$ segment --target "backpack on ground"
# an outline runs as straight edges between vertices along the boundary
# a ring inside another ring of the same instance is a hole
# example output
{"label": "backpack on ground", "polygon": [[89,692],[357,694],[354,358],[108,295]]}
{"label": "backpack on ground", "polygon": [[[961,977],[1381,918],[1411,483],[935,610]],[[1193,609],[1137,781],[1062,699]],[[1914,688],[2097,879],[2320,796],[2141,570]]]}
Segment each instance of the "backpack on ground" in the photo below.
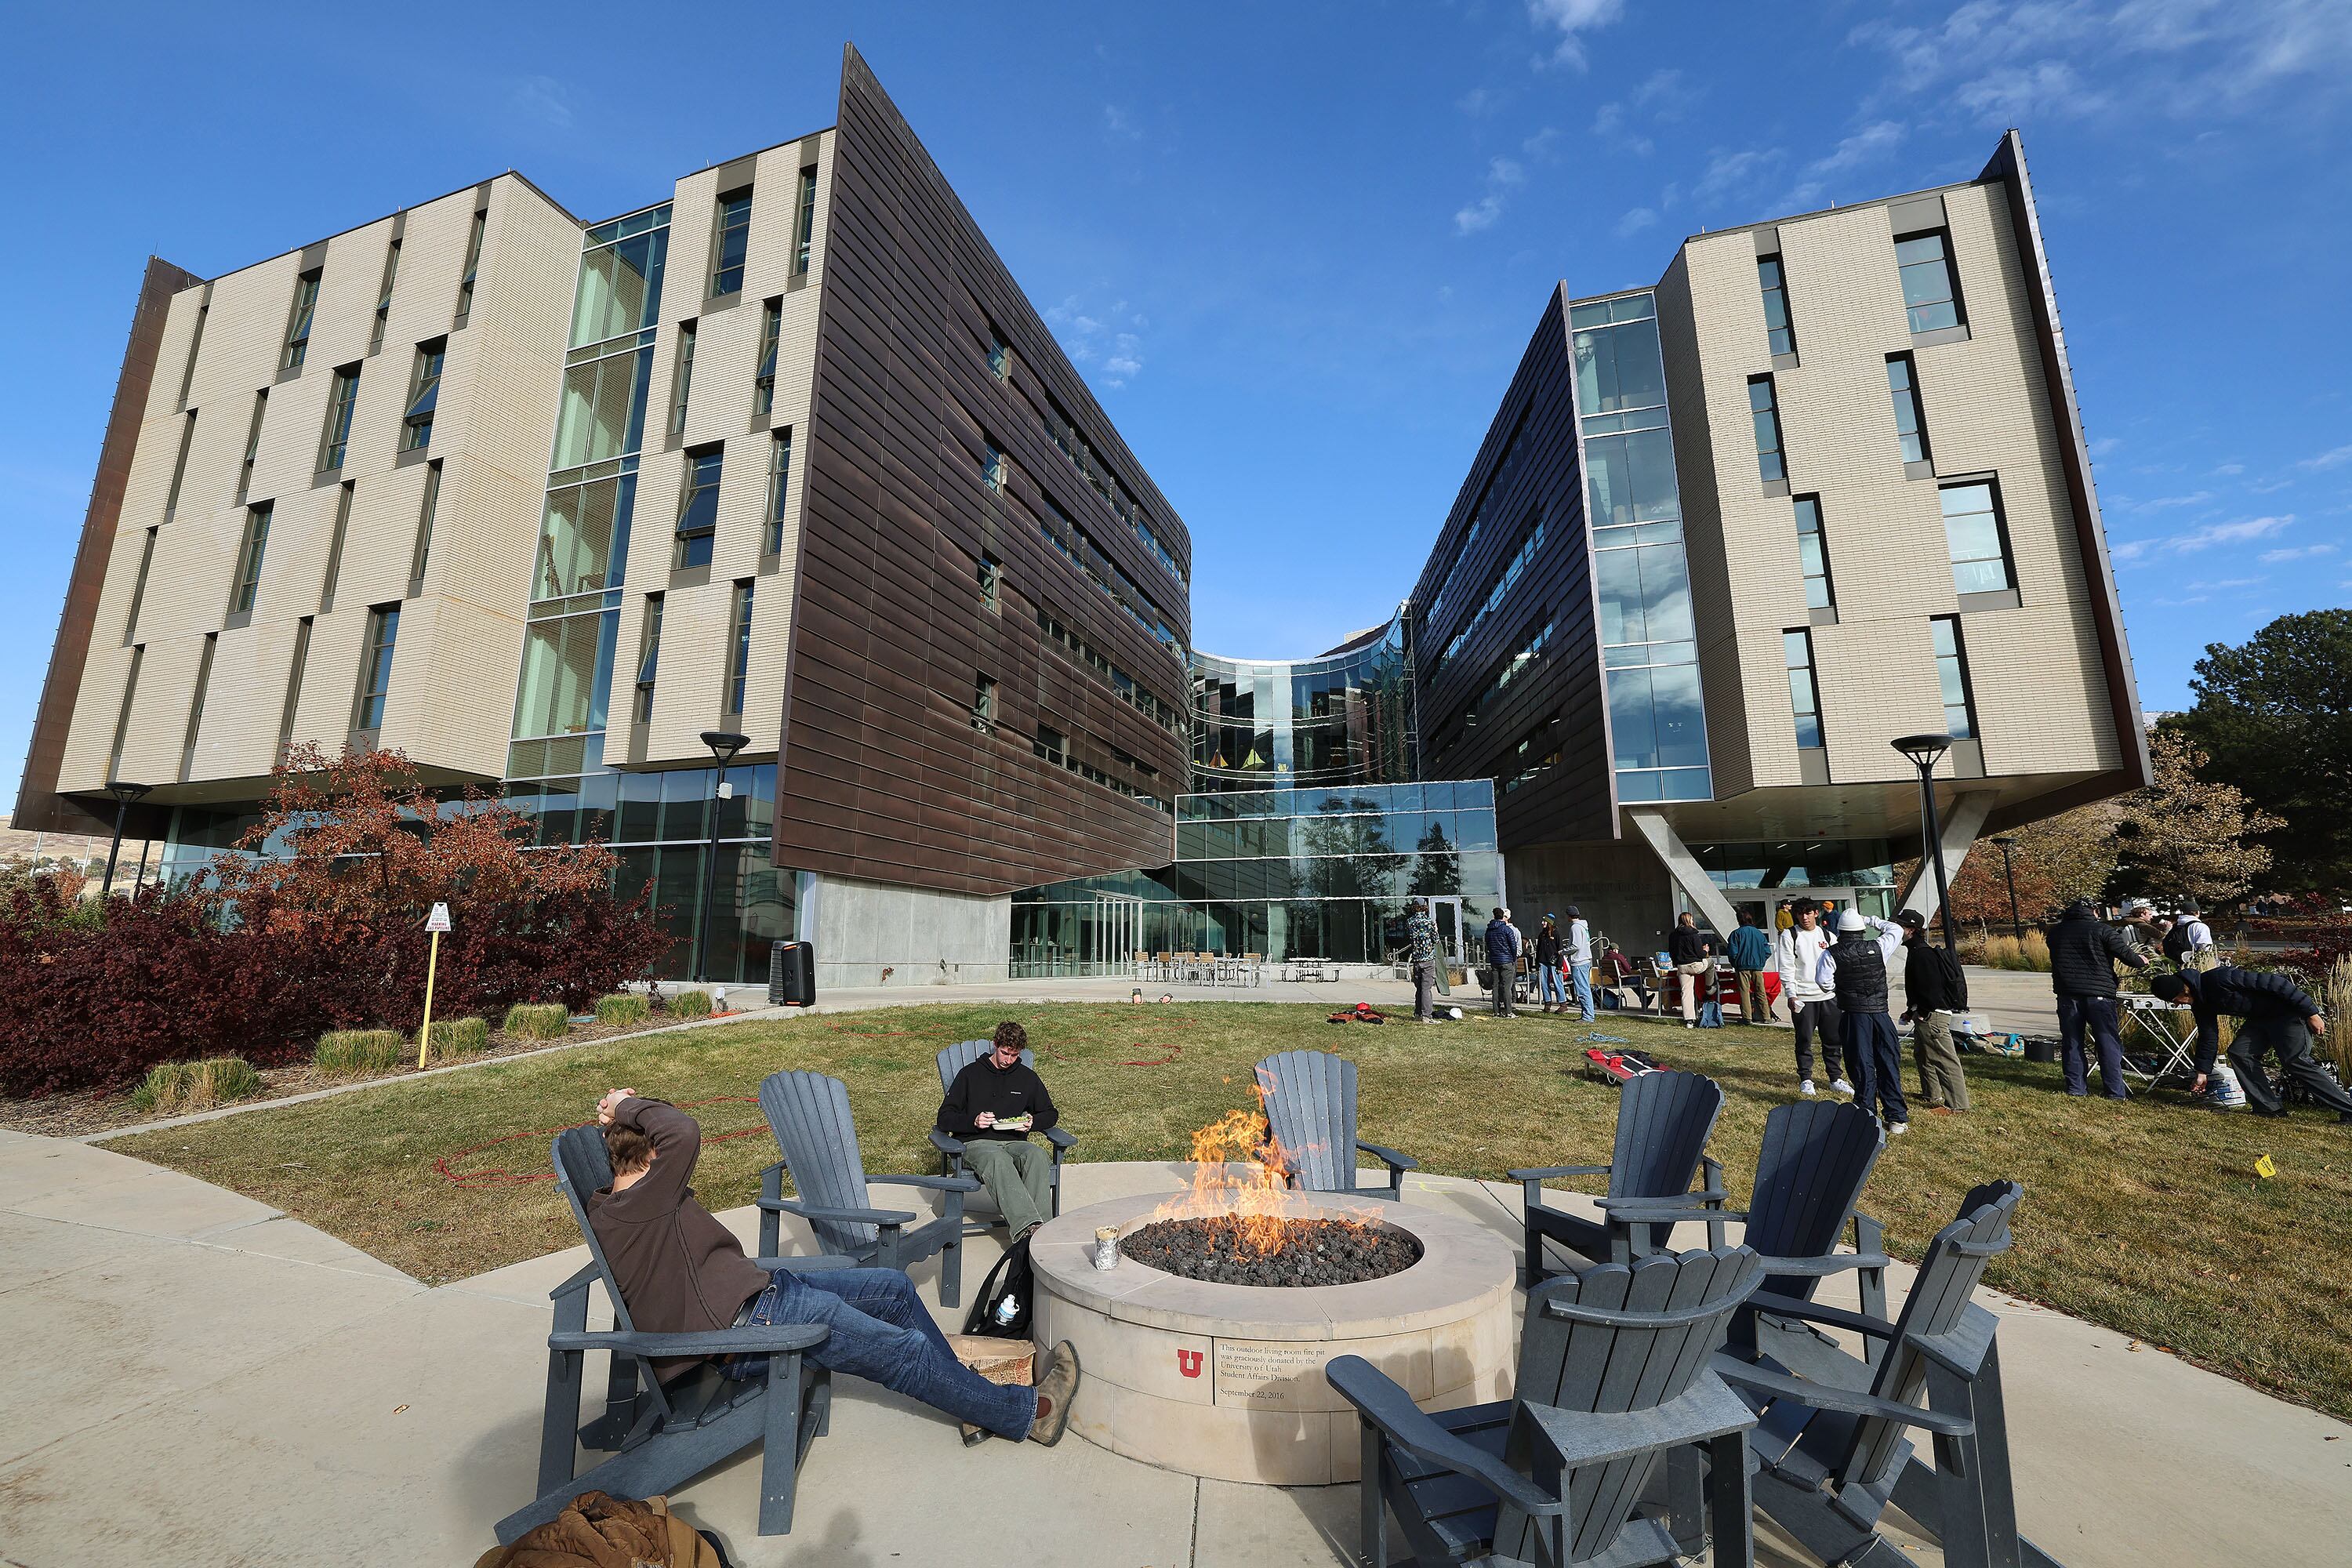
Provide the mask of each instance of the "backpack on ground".
{"label": "backpack on ground", "polygon": [[1702,1028],[1718,1028],[1724,1026],[1722,1009],[1719,1001],[1710,999],[1701,1005],[1697,1011],[1696,1025]]}
{"label": "backpack on ground", "polygon": [[1024,1237],[1011,1246],[988,1274],[967,1317],[962,1331],[969,1335],[1017,1339],[1029,1338],[1034,1298],[1034,1278],[1029,1238]]}

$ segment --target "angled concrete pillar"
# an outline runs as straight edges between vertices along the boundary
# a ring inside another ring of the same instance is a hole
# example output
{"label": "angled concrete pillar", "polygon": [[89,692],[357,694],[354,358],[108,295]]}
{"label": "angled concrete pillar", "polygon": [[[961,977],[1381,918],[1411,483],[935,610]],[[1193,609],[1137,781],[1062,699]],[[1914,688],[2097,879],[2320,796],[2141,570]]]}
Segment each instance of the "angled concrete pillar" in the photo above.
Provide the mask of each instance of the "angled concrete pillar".
{"label": "angled concrete pillar", "polygon": [[[1976,840],[1994,802],[1993,791],[1976,791],[1959,795],[1938,812],[1948,881],[1958,877],[1964,858]],[[1932,865],[1924,849],[1918,864],[1900,891],[1896,907],[1897,915],[1907,910],[1916,910],[1932,924],[1937,920],[1938,908]]]}
{"label": "angled concrete pillar", "polygon": [[1719,935],[1727,936],[1738,924],[1737,913],[1721,889],[1717,888],[1662,814],[1646,810],[1629,810],[1624,815],[1667,868],[1676,884],[1695,906],[1704,921]]}

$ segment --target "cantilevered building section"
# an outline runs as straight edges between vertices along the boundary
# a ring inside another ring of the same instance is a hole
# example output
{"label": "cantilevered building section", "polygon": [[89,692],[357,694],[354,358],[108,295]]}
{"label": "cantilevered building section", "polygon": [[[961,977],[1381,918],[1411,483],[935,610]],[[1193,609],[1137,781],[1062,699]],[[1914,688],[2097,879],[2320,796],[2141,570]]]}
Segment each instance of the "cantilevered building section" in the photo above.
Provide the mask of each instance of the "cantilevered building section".
{"label": "cantilevered building section", "polygon": [[[1937,784],[1951,864],[1976,837],[2145,783],[2148,765],[2116,594],[2021,149],[2011,132],[1977,181],[1686,239],[1655,287],[1572,301],[1567,310],[1584,516],[1556,494],[1516,515],[1487,500],[1489,473],[1524,462],[1544,405],[1526,396],[1531,365],[1560,351],[1554,302],[1416,593],[1424,756],[1433,774],[1495,777],[1514,900],[1531,909],[1574,901],[1632,950],[1654,946],[1678,907],[1728,926],[1736,910],[1805,891],[1877,911],[1932,907],[1932,886],[1898,887],[1894,868],[1921,852],[1916,774],[1888,742],[1921,731],[1957,737]],[[1541,529],[1541,552],[1514,571],[1513,546]]]}

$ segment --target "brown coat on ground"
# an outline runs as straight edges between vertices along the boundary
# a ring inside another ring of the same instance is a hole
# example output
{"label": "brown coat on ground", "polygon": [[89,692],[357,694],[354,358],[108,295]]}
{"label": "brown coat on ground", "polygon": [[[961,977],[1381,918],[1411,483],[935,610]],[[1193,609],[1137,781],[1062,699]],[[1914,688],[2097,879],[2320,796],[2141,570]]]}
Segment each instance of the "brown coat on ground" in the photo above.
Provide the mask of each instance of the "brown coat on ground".
{"label": "brown coat on ground", "polygon": [[721,1568],[718,1552],[685,1521],[668,1513],[664,1497],[633,1502],[593,1490],[581,1495],[557,1518],[532,1530],[509,1545],[492,1549],[477,1561],[475,1568]]}

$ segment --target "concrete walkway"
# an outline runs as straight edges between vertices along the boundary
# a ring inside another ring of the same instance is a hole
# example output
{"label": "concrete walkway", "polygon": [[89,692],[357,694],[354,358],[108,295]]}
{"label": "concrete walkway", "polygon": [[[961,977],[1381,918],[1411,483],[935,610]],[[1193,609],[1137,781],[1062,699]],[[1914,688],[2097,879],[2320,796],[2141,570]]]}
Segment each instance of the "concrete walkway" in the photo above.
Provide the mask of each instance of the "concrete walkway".
{"label": "concrete walkway", "polygon": [[[129,1563],[466,1563],[489,1545],[491,1522],[529,1497],[534,1473],[550,1289],[584,1258],[575,1248],[432,1290],[334,1239],[243,1197],[98,1147],[0,1133],[0,1319],[9,1338],[10,1373],[0,1387],[0,1559],[29,1568]],[[800,1526],[786,1539],[755,1534],[757,1455],[742,1457],[677,1492],[680,1511],[722,1535],[737,1563],[876,1568],[896,1561],[1090,1568],[1269,1568],[1343,1563],[1354,1542],[1352,1487],[1286,1491],[1194,1479],[1128,1462],[1073,1436],[1053,1451],[998,1441],[965,1450],[944,1421],[868,1384],[842,1380],[833,1428],[803,1471]],[[2056,1313],[1999,1300],[2021,1523],[2069,1568],[2200,1568],[2221,1563],[2341,1564],[2352,1484],[2352,1429]],[[1454,1208],[1516,1239],[1515,1188],[1416,1176],[1407,1201]],[[1079,1163],[1066,1178],[1073,1205],[1175,1186],[1178,1166]],[[980,1240],[964,1260],[968,1288],[982,1278],[997,1249]],[[1768,1531],[1762,1562],[1794,1564]],[[755,1221],[747,1208],[725,1216],[748,1239]],[[1913,1561],[1934,1564],[1939,1554],[1906,1541]]]}

